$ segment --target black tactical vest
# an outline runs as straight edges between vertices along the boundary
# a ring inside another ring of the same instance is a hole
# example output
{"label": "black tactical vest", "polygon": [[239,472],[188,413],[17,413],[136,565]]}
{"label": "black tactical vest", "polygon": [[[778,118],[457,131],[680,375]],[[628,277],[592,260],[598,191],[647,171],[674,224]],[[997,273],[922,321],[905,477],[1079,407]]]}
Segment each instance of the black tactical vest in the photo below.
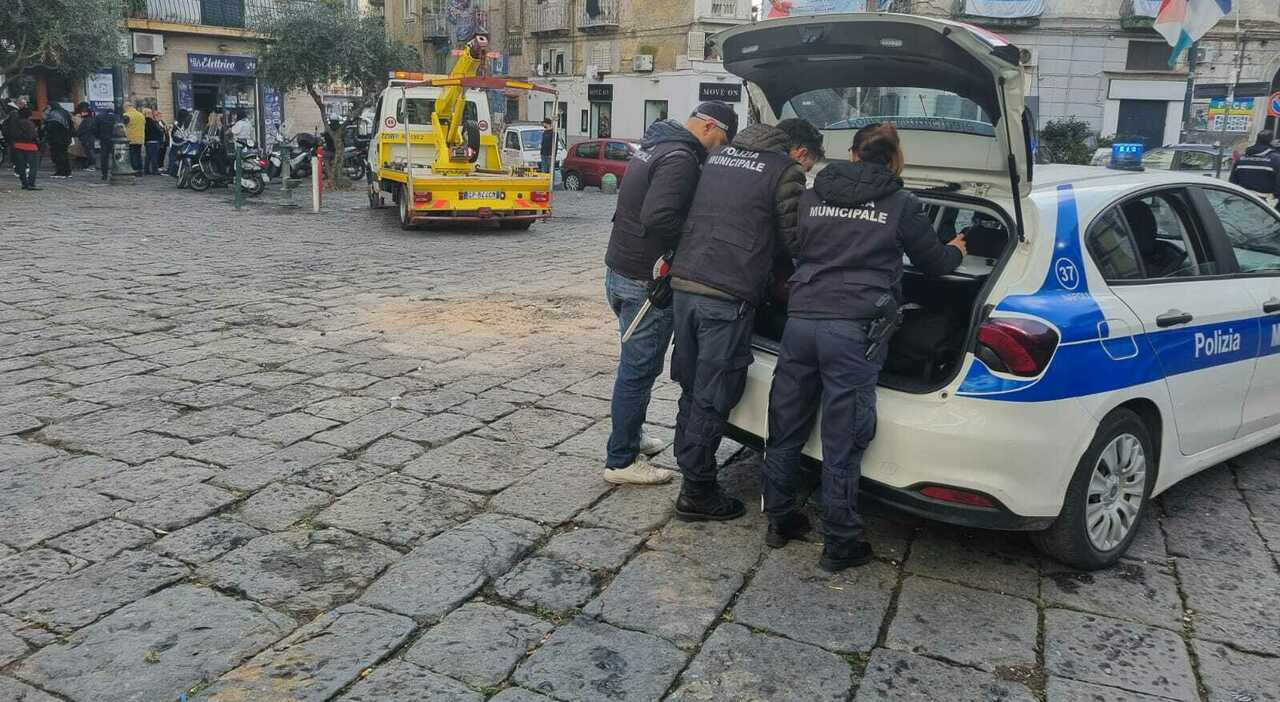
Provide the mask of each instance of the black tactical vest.
{"label": "black tactical vest", "polygon": [[687,151],[690,158],[698,158],[691,144],[679,141],[658,143],[651,149],[639,149],[628,163],[618,195],[612,230],[606,254],[606,265],[619,274],[635,280],[651,281],[654,264],[668,249],[663,237],[653,232],[646,232],[641,222],[641,213],[650,184],[654,166],[661,160],[676,151]]}
{"label": "black tactical vest", "polygon": [[792,253],[798,258],[796,271],[790,279],[788,314],[792,316],[868,320],[877,314],[875,304],[882,294],[891,291],[901,300],[899,288],[903,267],[903,251],[898,232],[910,196],[904,191],[899,190],[877,201],[851,207],[824,203],[813,189],[802,194],[799,205],[797,238],[800,250]]}
{"label": "black tactical vest", "polygon": [[705,162],[699,184],[685,224],[680,246],[672,270],[672,277],[698,283],[757,306],[764,298],[771,273],[777,236],[775,216],[776,198],[781,178],[793,161],[787,154],[752,151],[739,147],[729,146],[716,151]]}
{"label": "black tactical vest", "polygon": [[1238,159],[1233,168],[1232,181],[1241,186],[1253,191],[1266,194],[1274,194],[1277,189],[1276,151],[1272,149],[1266,149],[1254,154],[1246,153]]}

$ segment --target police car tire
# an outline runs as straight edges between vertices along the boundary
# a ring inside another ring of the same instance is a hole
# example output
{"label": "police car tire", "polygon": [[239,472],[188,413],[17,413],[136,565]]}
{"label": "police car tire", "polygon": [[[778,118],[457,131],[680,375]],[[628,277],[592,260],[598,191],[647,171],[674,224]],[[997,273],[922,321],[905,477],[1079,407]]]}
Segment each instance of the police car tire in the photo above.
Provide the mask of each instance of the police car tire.
{"label": "police car tire", "polygon": [[[1035,546],[1045,554],[1071,567],[1088,571],[1103,569],[1116,563],[1135,538],[1148,509],[1152,487],[1156,478],[1156,456],[1149,430],[1137,414],[1127,409],[1119,408],[1107,415],[1101,422],[1093,440],[1081,458],[1067,490],[1062,512],[1048,529],[1030,535]],[[1148,462],[1143,498],[1135,523],[1117,547],[1103,552],[1095,547],[1089,536],[1086,514],[1089,484],[1101,453],[1115,439],[1125,433],[1138,438]]]}

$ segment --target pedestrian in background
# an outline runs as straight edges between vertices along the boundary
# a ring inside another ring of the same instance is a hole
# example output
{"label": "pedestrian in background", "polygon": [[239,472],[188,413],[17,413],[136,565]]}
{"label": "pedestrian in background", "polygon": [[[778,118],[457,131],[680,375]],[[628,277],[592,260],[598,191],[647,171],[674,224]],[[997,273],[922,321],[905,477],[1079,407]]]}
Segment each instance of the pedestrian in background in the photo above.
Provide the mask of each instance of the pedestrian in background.
{"label": "pedestrian in background", "polygon": [[55,171],[51,178],[62,179],[71,177],[71,169],[68,151],[70,147],[73,135],[71,114],[57,101],[53,101],[47,106],[44,114],[43,125],[45,132],[45,140],[55,167]]}
{"label": "pedestrian in background", "polygon": [[745,514],[743,501],[725,494],[717,481],[716,453],[727,428],[729,414],[741,398],[752,357],[751,345],[756,307],[764,301],[775,266],[790,263],[784,243],[794,238],[798,203],[806,185],[806,174],[823,156],[822,134],[806,120],[791,118],[772,126],[758,123],[740,131],[730,144],[707,157],[671,272],[674,295],[674,344],[670,377],[681,385],[675,439],[676,459],[684,477],[674,513],[683,521],[727,521]]}
{"label": "pedestrian in background", "polygon": [[39,137],[37,128],[31,118],[33,113],[26,107],[22,107],[17,113],[12,131],[14,163],[24,190],[41,190],[35,184],[39,161]]}
{"label": "pedestrian in background", "polygon": [[677,248],[688,209],[697,188],[701,166],[710,151],[734,136],[738,115],[725,103],[711,102],[701,104],[683,125],[675,120],[654,122],[647,130],[641,146],[627,166],[620,189],[606,256],[606,299],[618,319],[620,335],[633,323],[647,299],[654,302],[627,342],[622,343],[611,403],[611,431],[607,445],[604,479],[613,484],[657,484],[669,482],[675,473],[650,465],[644,457],[661,452],[666,443],[645,435],[643,428],[655,380],[661,374],[672,335],[673,322],[668,281],[656,282],[653,270],[658,262]]}
{"label": "pedestrian in background", "polygon": [[539,171],[545,173],[551,173],[553,165],[556,146],[556,134],[554,129],[552,120],[548,118],[544,118],[542,122],[543,131],[540,146],[540,162]]}
{"label": "pedestrian in background", "polygon": [[138,105],[130,105],[123,112],[131,166],[137,175],[142,175],[144,166],[143,153],[146,137],[146,118],[138,109]]}
{"label": "pedestrian in background", "polygon": [[145,150],[144,175],[159,175],[159,171],[162,157],[162,150],[166,136],[164,125],[158,117],[158,112],[148,108],[143,110],[145,122]]}
{"label": "pedestrian in background", "polygon": [[76,129],[76,137],[82,150],[80,166],[85,170],[91,170],[96,162],[96,119],[88,102],[81,102],[77,107],[76,113],[80,119]]}
{"label": "pedestrian in background", "polygon": [[0,133],[4,138],[7,150],[7,155],[15,176],[21,177],[15,155],[15,143],[14,134],[21,109],[28,105],[23,97],[9,102],[5,107],[3,119],[0,123]]}
{"label": "pedestrian in background", "polygon": [[94,120],[95,135],[98,145],[99,168],[102,181],[107,181],[111,173],[111,166],[114,154],[114,145],[115,129],[118,118],[112,107],[108,107],[105,111],[97,115]]}

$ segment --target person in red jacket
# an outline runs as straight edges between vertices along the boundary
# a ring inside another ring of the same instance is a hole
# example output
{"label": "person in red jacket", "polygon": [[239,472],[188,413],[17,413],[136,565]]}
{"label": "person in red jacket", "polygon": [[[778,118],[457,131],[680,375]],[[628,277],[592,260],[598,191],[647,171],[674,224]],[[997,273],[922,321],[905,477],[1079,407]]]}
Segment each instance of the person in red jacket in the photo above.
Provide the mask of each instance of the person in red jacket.
{"label": "person in red jacket", "polygon": [[31,119],[32,111],[28,108],[23,106],[18,113],[13,129],[13,136],[14,162],[24,190],[41,190],[35,184],[39,161],[39,150],[38,131],[34,123]]}

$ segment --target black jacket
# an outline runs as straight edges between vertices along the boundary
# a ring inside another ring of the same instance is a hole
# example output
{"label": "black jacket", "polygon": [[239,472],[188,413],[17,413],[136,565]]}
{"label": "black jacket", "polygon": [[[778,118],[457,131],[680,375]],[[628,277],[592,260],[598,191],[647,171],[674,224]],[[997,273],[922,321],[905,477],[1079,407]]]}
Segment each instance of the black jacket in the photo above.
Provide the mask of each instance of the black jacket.
{"label": "black jacket", "polygon": [[1256,192],[1280,197],[1280,151],[1263,144],[1255,144],[1246,149],[1245,154],[1233,165],[1229,181]]}
{"label": "black jacket", "polygon": [[158,121],[152,118],[148,117],[145,122],[144,131],[145,137],[145,141],[150,142],[163,142],[166,138],[165,130]]}
{"label": "black jacket", "polygon": [[554,147],[555,149],[556,135],[554,129],[548,130],[543,129],[542,138],[540,145],[540,155],[542,159],[551,159]]}
{"label": "black jacket", "polygon": [[679,122],[664,119],[649,126],[640,148],[627,166],[621,185],[605,262],[618,274],[637,280],[651,280],[654,262],[666,252],[677,247],[682,226],[697,187],[701,164],[708,154],[701,142]]}
{"label": "black jacket", "polygon": [[904,251],[916,268],[929,275],[942,275],[955,269],[964,257],[958,248],[941,243],[918,199],[903,188],[902,181],[890,169],[878,164],[841,161],[828,164],[816,178],[814,187],[800,200],[799,225],[788,244],[796,261],[796,272],[792,275],[788,311],[790,316],[815,318],[870,319],[876,316],[876,302],[886,293],[891,293],[900,301]]}
{"label": "black jacket", "polygon": [[672,271],[672,285],[676,290],[739,300],[758,306],[765,297],[774,267],[787,259],[786,242],[793,239],[799,198],[804,191],[806,181],[803,169],[788,156],[789,137],[775,127],[756,123],[740,131],[731,145],[708,156],[690,209]]}
{"label": "black jacket", "polygon": [[96,129],[96,116],[89,114],[83,117],[77,130],[77,137],[84,146],[91,147],[95,141]]}
{"label": "black jacket", "polygon": [[99,141],[100,148],[110,148],[114,135],[115,126],[118,119],[117,114],[112,111],[106,111],[95,116],[94,123],[95,135]]}

